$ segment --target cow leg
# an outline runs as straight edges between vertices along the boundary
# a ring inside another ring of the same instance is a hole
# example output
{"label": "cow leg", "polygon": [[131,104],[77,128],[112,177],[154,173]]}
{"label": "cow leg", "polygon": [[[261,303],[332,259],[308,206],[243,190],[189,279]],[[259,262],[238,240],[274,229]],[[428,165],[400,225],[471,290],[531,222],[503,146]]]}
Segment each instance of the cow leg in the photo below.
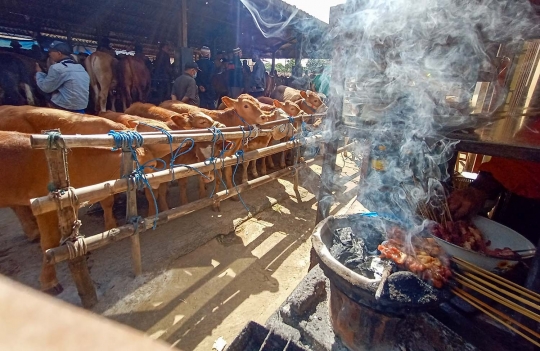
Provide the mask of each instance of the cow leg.
{"label": "cow leg", "polygon": [[[224,175],[226,184],[229,191],[235,191],[232,182],[232,167],[225,167],[224,170]],[[238,195],[235,195],[230,198],[230,199],[234,201],[239,201]],[[247,178],[247,173],[246,176]]]}
{"label": "cow leg", "polygon": [[114,200],[114,196],[110,196],[100,201],[100,204],[103,210],[105,228],[106,230],[110,230],[117,227],[116,219],[115,218],[113,212]]}
{"label": "cow leg", "polygon": [[202,176],[198,176],[198,193],[199,199],[201,199],[206,198],[207,194],[206,189],[206,185]]}
{"label": "cow leg", "polygon": [[36,105],[33,93],[31,88],[28,84],[24,84],[24,89],[26,97],[27,103],[28,105],[32,105],[34,106]]}
{"label": "cow leg", "polygon": [[99,111],[104,112],[106,112],[107,99],[109,94],[109,87],[108,85],[106,86],[102,86],[98,94],[99,107]]}
{"label": "cow leg", "polygon": [[252,174],[255,179],[259,177],[257,169],[257,160],[253,160],[251,163],[252,169],[251,167]]}
{"label": "cow leg", "polygon": [[188,178],[186,177],[182,178],[181,177],[178,181],[180,194],[180,204],[182,205],[186,205],[188,202],[187,192],[187,188]]}
{"label": "cow leg", "polygon": [[266,157],[263,157],[261,160],[261,175],[263,176],[267,174]]}
{"label": "cow leg", "polygon": [[269,156],[267,156],[268,167],[271,169],[274,169],[275,167],[275,165],[273,161],[273,156],[271,155]]}
{"label": "cow leg", "polygon": [[281,155],[280,160],[280,168],[283,169],[286,167],[286,152],[288,151],[283,151],[282,153],[281,151],[280,157]]}
{"label": "cow leg", "polygon": [[110,94],[109,94],[111,102],[111,110],[114,112],[116,112],[116,94],[112,93]]}
{"label": "cow leg", "polygon": [[92,88],[94,92],[94,107],[96,114],[100,111],[101,106],[100,101],[100,93],[99,88],[97,84],[93,84],[92,87]]}
{"label": "cow leg", "polygon": [[[35,217],[41,234],[40,241],[41,248],[43,253],[50,248],[58,247],[60,243],[60,234],[58,228],[58,216],[56,211],[52,211]],[[59,295],[64,289],[58,281],[56,274],[55,266],[51,264],[47,264],[45,260],[45,256],[43,256],[42,270],[41,271],[40,278],[41,290],[52,295]]]}
{"label": "cow leg", "polygon": [[248,170],[250,163],[250,161],[246,161],[242,163],[243,168],[242,177],[242,182],[243,184],[248,182]]}
{"label": "cow leg", "polygon": [[158,207],[160,212],[161,212],[169,210],[169,206],[167,201],[168,183],[161,183],[158,189],[154,193],[157,197],[156,199],[158,203]]}
{"label": "cow leg", "polygon": [[[151,190],[146,187],[144,189],[145,192],[145,196],[148,202],[148,212],[147,217],[151,217],[156,215],[156,210],[154,202],[154,196],[159,208],[160,196],[159,189],[153,189]],[[152,194],[153,191],[153,196]]]}
{"label": "cow leg", "polygon": [[21,225],[29,241],[33,242],[39,239],[40,235],[36,219],[31,210],[30,206],[12,206],[11,208],[15,213],[18,218]]}

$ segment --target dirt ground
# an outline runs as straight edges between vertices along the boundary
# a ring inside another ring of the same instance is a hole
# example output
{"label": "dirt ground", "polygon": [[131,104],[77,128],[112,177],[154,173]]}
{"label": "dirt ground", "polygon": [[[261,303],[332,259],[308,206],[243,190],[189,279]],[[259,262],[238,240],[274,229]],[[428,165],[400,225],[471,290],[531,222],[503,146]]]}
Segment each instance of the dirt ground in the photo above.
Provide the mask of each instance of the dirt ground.
{"label": "dirt ground", "polygon": [[[298,203],[292,188],[291,177],[287,177],[248,192],[242,197],[254,216],[248,219],[246,211],[240,202],[226,201],[221,204],[221,213],[205,209],[186,216],[141,235],[143,274],[134,278],[131,267],[129,240],[118,242],[89,254],[88,262],[98,294],[99,302],[91,311],[145,332],[153,338],[159,338],[183,350],[211,350],[214,342],[222,336],[229,344],[250,319],[263,324],[287,297],[307,272],[311,244],[309,239],[315,222],[317,195],[321,161],[300,173],[302,202]],[[8,209],[0,209],[0,273],[37,289],[41,257],[39,244],[27,242],[14,214]],[[335,179],[335,192],[338,202],[333,208],[333,212],[337,211],[353,197],[358,171],[353,162],[339,156],[338,163],[341,177]],[[80,304],[76,291],[65,264],[58,264],[57,269],[59,278],[65,289],[57,298],[76,305]],[[101,212],[92,209],[81,212],[82,230],[86,235],[100,233],[103,228]],[[178,198],[178,189],[173,187],[169,195],[173,205]],[[125,211],[120,205],[115,213],[121,224]],[[194,178],[190,183],[190,188],[196,186]],[[195,195],[197,191],[190,191],[190,198]]]}

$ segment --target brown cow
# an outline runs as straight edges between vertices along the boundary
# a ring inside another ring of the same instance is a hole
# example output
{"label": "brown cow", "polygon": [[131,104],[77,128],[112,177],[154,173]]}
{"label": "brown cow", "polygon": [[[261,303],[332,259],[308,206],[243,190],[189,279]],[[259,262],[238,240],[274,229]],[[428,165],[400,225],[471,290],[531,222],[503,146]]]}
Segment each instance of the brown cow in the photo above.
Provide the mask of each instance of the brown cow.
{"label": "brown cow", "polygon": [[[224,127],[224,125],[215,122],[209,117],[201,113],[197,113],[182,115],[167,110],[171,117],[174,116],[178,118],[176,123],[164,113],[155,113],[160,109],[155,109],[155,105],[147,104],[135,103],[128,110],[133,113],[140,113],[149,116],[151,120],[157,120],[163,122],[173,130],[206,129],[214,126],[218,128]],[[206,155],[209,143],[199,142],[195,146],[191,152],[184,153],[174,160],[176,164],[190,164],[204,161],[209,157]],[[108,112],[100,113],[100,116],[122,124],[129,125],[135,121],[147,123],[147,119],[138,115],[131,115],[126,113]],[[167,183],[160,184],[158,192],[154,194],[158,203],[159,211],[167,211],[169,207],[166,201],[167,197]],[[214,181],[212,172],[208,172],[199,178],[203,179],[199,183],[199,198],[205,197],[206,191],[204,184]],[[180,202],[183,206],[188,203],[187,192],[187,178],[179,178],[180,196]],[[148,201],[152,201],[152,196],[148,189],[144,189]],[[171,154],[162,158],[168,165],[171,160]],[[155,214],[154,207],[150,206],[148,215],[151,216]],[[185,151],[192,145],[188,144],[183,147]],[[154,113],[148,113],[150,108]]]}
{"label": "brown cow", "polygon": [[[252,101],[252,97],[248,98],[241,96],[237,99],[232,99],[228,97],[221,98],[228,108],[225,110],[212,110],[200,109],[198,107],[171,100],[163,102],[160,106],[181,113],[200,111],[210,116],[216,121],[221,123],[228,127],[233,127],[247,124],[252,125],[265,123],[275,116],[271,113],[265,113],[259,107],[257,102]],[[225,157],[234,155],[242,146],[242,139],[231,140],[234,146],[226,151],[223,155]],[[232,167],[224,167],[224,176],[226,184],[229,189],[233,187],[232,178]],[[231,198],[236,201],[239,197],[235,196]],[[179,119],[173,116],[173,122]]]}
{"label": "brown cow", "polygon": [[118,68],[118,74],[120,91],[122,92],[122,102],[124,111],[134,102],[140,101],[141,102],[146,102],[150,91],[151,83],[151,79],[150,72],[146,66],[145,62],[139,58],[131,56],[126,56],[119,61]]}
{"label": "brown cow", "polygon": [[298,104],[301,109],[308,114],[321,113],[325,112],[327,110],[327,106],[323,102],[320,96],[315,92],[308,90],[299,90],[284,86],[277,86],[271,94],[271,98],[275,99],[282,102],[289,100]]}
{"label": "brown cow", "polygon": [[[17,167],[4,167],[0,172],[3,181],[0,185],[0,207],[27,206],[31,198],[47,195],[47,185],[49,181],[47,164],[43,150],[33,150],[30,145],[29,135],[10,132],[0,132],[0,156],[2,160],[11,164],[17,164]],[[104,125],[110,125],[104,129],[128,130],[125,126],[97,117],[101,122],[92,117],[73,113],[69,118],[65,111],[27,106],[5,106],[0,108],[0,116],[15,114],[15,110],[21,110],[20,119],[12,119],[13,123],[12,129],[18,129],[17,125],[21,120],[21,129],[27,130],[31,127],[39,128],[32,133],[38,133],[42,130],[52,129],[60,127],[62,131],[79,134],[85,131],[96,133],[103,132]],[[122,152],[111,152],[109,148],[73,148],[68,154],[68,161],[71,185],[76,188],[119,178]],[[41,247],[43,251],[58,246],[60,241],[57,216],[56,212],[50,212],[36,217],[41,237]],[[52,293],[59,293],[63,290],[57,279],[55,266],[43,264],[40,278],[42,290]],[[168,144],[144,145],[138,152],[138,157],[141,164],[156,158],[160,158],[170,153],[170,148]],[[109,213],[110,218],[114,221],[112,214],[112,197],[108,197],[111,201],[102,205],[105,213]],[[137,125],[138,131],[143,132],[155,130],[143,125]],[[168,129],[164,124],[154,121],[161,128]],[[95,132],[91,132],[92,125],[96,126]],[[148,164],[155,165],[155,161]]]}
{"label": "brown cow", "polygon": [[114,94],[118,84],[117,73],[118,60],[107,53],[96,51],[89,56],[85,61],[85,67],[89,75],[91,88],[94,93],[93,97],[95,104],[95,112],[106,112],[107,100],[110,96],[111,102],[111,109],[115,112],[116,95]]}

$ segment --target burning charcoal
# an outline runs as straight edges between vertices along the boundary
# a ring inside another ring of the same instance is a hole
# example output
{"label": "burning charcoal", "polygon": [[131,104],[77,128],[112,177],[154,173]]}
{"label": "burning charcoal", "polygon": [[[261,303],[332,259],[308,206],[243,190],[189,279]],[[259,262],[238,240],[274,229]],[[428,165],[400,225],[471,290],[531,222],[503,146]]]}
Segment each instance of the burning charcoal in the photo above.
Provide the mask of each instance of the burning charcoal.
{"label": "burning charcoal", "polygon": [[400,271],[390,275],[387,280],[387,286],[383,291],[383,297],[395,302],[425,305],[444,299],[445,295],[449,294],[448,289],[437,289],[417,277],[414,273],[407,271]]}
{"label": "burning charcoal", "polygon": [[381,259],[376,256],[368,256],[361,264],[356,267],[352,267],[346,266],[357,273],[362,275],[370,279],[374,279],[376,278],[380,279],[385,268],[389,265],[393,266],[394,268],[397,267],[395,263],[390,260],[385,259]]}

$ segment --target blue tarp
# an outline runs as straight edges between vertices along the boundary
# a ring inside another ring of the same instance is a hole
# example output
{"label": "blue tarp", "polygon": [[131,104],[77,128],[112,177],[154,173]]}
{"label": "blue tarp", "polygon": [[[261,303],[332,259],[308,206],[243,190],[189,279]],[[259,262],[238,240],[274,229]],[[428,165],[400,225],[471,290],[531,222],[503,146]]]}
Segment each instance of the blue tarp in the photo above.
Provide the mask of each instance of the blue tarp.
{"label": "blue tarp", "polygon": [[[22,47],[22,49],[29,50],[31,50],[32,45],[37,44],[37,42],[32,40],[18,40]],[[0,38],[0,47],[10,47],[11,39]]]}

